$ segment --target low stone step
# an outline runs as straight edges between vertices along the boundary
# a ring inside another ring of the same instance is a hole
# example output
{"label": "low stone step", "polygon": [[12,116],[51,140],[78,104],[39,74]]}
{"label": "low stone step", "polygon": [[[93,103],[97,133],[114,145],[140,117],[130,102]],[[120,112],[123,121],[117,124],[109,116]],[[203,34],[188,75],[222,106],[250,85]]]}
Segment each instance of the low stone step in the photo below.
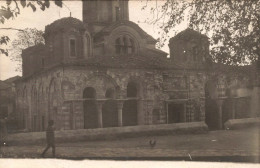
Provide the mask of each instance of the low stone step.
{"label": "low stone step", "polygon": [[[134,137],[146,136],[161,135],[179,134],[198,133],[205,133],[209,130],[205,122],[190,122],[188,123],[162,124],[158,125],[145,125],[137,126],[115,127],[105,128],[89,129],[67,130],[59,131],[55,131],[55,137],[56,143],[73,142],[86,141],[95,140],[99,140],[116,139]],[[20,133],[12,134],[8,135],[7,140],[8,145],[24,145],[41,144],[45,144],[45,132],[29,132],[27,133]]]}
{"label": "low stone step", "polygon": [[258,126],[259,128],[260,124],[260,118],[245,118],[241,119],[233,119],[227,121],[227,123],[226,121],[224,125],[225,129],[234,129],[245,128],[254,126]]}

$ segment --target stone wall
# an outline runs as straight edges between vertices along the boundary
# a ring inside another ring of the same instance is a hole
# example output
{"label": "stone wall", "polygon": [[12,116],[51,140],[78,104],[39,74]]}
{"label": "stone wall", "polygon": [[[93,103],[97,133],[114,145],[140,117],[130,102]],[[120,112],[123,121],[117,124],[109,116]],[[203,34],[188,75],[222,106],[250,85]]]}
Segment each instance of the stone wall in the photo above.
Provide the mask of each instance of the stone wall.
{"label": "stone wall", "polygon": [[100,70],[87,68],[66,67],[52,70],[48,73],[43,73],[34,77],[29,79],[25,79],[17,84],[17,97],[18,111],[22,125],[28,129],[35,131],[44,130],[47,124],[48,119],[55,119],[57,129],[76,129],[83,128],[83,110],[83,92],[86,87],[93,87],[96,91],[96,100],[106,100],[105,93],[110,88],[114,88],[116,96],[115,98],[125,100],[127,99],[127,86],[129,82],[133,82],[136,84],[138,92],[137,100],[138,104],[138,117],[137,121],[139,125],[148,124],[153,124],[153,110],[158,108],[159,112],[157,118],[156,123],[166,123],[164,101],[167,96],[166,94],[162,92],[162,76],[160,72],[152,70],[124,69],[112,69]]}
{"label": "stone wall", "polygon": [[[95,91],[95,101],[98,112],[102,111],[102,105],[110,99],[106,96],[107,90],[113,90],[114,98],[117,102],[118,117],[117,121],[119,126],[124,126],[124,118],[124,113],[123,108],[126,101],[131,100],[135,100],[137,109],[136,116],[136,125],[164,124],[169,122],[169,106],[181,105],[179,120],[173,122],[182,122],[205,121],[207,109],[205,104],[207,97],[205,97],[205,90],[210,89],[206,86],[209,81],[213,84],[210,93],[215,95],[210,98],[217,103],[217,107],[216,111],[219,111],[219,107],[224,108],[223,103],[219,103],[219,100],[240,95],[238,104],[244,107],[237,107],[237,114],[238,118],[250,117],[259,115],[256,110],[259,109],[259,98],[253,100],[251,97],[258,97],[249,89],[242,89],[248,87],[252,79],[243,73],[236,76],[231,73],[221,73],[209,72],[201,70],[168,70],[134,69],[99,68],[95,67],[72,66],[68,66],[58,67],[30,78],[24,78],[23,81],[17,83],[17,111],[21,127],[34,131],[43,131],[47,125],[47,121],[51,119],[55,120],[57,129],[83,129],[85,120],[84,117],[84,103],[87,99],[83,97],[84,89],[92,87]],[[137,90],[137,94],[134,98],[127,95],[128,83],[133,83]],[[218,118],[222,120],[226,119],[221,116],[230,116],[223,108],[221,114],[217,114]],[[101,120],[99,116],[99,127],[102,127]],[[246,97],[241,95],[246,94]]]}

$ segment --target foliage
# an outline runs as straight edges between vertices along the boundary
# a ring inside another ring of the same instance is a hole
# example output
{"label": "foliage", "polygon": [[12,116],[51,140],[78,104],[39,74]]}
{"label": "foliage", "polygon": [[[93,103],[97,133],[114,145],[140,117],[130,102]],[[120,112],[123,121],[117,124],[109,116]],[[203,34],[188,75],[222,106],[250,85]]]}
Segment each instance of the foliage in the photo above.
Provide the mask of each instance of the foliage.
{"label": "foliage", "polygon": [[43,33],[44,32],[36,29],[37,28],[31,29],[33,28],[28,28],[23,31],[19,31],[16,36],[18,37],[12,41],[12,48],[9,52],[10,54],[11,60],[18,62],[18,66],[16,69],[17,71],[21,71],[21,64],[22,60],[21,58],[22,50],[27,48],[31,46],[34,46],[41,43],[44,43]]}
{"label": "foliage", "polygon": [[[176,0],[166,0],[164,4],[160,6],[156,4],[156,6],[151,8],[150,9],[154,17],[152,19],[148,19],[149,23],[158,24],[163,31],[160,34],[160,42],[159,46],[163,46],[169,37],[169,31],[172,31],[177,25],[186,20],[189,27],[199,32],[207,34],[210,38],[210,51],[213,61],[232,65],[245,64],[256,61],[259,56],[260,40],[259,20],[260,16],[260,1],[256,0],[188,0],[184,1]],[[150,5],[145,5],[144,9],[148,7]],[[151,0],[147,0],[148,3]]]}
{"label": "foliage", "polygon": [[[50,6],[50,1],[52,0],[6,0],[6,1],[5,5],[1,5],[0,10],[0,24],[4,24],[6,20],[13,18],[13,19],[17,17],[20,13],[21,8],[25,8],[27,7],[31,8],[34,13],[37,9],[38,8],[43,11]],[[7,45],[10,40],[8,36],[1,35],[0,38],[0,50],[0,54],[4,54],[4,55],[8,56],[8,50],[7,50],[2,47],[1,46],[3,45]],[[53,0],[53,1],[57,6],[62,7],[63,3],[62,4],[62,0]],[[24,31],[13,28],[8,28],[9,30],[13,30]],[[0,28],[1,29],[6,29],[4,28]]]}

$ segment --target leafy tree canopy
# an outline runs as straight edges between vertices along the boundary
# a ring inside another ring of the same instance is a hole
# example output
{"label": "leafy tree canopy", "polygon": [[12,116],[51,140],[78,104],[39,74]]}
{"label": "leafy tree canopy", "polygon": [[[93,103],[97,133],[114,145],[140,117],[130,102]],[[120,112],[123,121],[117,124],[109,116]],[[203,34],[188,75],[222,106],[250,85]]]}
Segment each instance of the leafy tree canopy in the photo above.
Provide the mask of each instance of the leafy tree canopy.
{"label": "leafy tree canopy", "polygon": [[[39,9],[43,11],[50,6],[50,1],[53,1],[56,6],[62,7],[63,5],[62,0],[6,0],[4,4],[0,6],[0,24],[4,24],[6,20],[8,20],[12,18],[14,19],[15,18],[20,14],[20,10],[27,7],[31,8],[33,12],[37,11],[37,9]],[[0,35],[0,54],[3,54],[7,56],[9,55],[9,51],[6,49],[4,49],[3,45],[7,45],[10,40],[8,36]],[[22,32],[24,30],[12,28],[0,28],[0,30],[2,29],[6,29],[18,31]]]}
{"label": "leafy tree canopy", "polygon": [[34,46],[38,44],[44,44],[45,42],[43,36],[43,31],[39,30],[38,30],[35,28],[27,28],[23,31],[19,31],[16,35],[17,39],[16,37],[12,42],[12,46],[10,50],[9,51],[11,60],[16,61],[18,64],[16,68],[16,71],[21,71],[21,64],[22,60],[21,58],[22,50],[27,48],[31,46]]}
{"label": "leafy tree canopy", "polygon": [[[257,60],[260,53],[260,35],[260,28],[259,24],[260,14],[260,0],[187,0],[183,1],[177,0],[165,0],[164,5],[152,7],[150,9],[154,16],[152,19],[148,19],[149,23],[158,24],[163,31],[160,34],[160,41],[159,46],[163,46],[169,37],[169,31],[171,31],[179,24],[187,19],[189,28],[191,28],[202,33],[207,34],[210,38],[210,53],[213,61],[233,65],[248,64]],[[149,4],[142,8],[144,9],[148,8]],[[147,0],[147,5],[150,0]]]}

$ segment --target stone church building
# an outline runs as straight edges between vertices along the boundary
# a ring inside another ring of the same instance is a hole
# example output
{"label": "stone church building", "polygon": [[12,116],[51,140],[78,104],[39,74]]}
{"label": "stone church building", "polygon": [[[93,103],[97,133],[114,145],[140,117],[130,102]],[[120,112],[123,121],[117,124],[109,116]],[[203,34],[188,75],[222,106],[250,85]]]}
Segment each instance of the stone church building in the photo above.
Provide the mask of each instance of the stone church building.
{"label": "stone church building", "polygon": [[96,1],[83,1],[83,22],[73,17],[62,18],[45,27],[45,44],[37,45],[23,50],[22,55],[23,77],[16,84],[17,97],[16,106],[20,127],[32,131],[41,131],[45,130],[48,120],[53,119],[57,130],[105,128],[155,124],[171,124],[183,122],[206,122],[211,129],[221,129],[227,120],[237,118],[259,117],[259,94],[259,75],[255,65],[236,67],[218,64],[210,61],[209,50],[209,41],[208,37],[188,28],[169,40],[170,57],[164,52],[155,48],[156,40],[137,25],[129,20],[128,1],[124,0]]}

